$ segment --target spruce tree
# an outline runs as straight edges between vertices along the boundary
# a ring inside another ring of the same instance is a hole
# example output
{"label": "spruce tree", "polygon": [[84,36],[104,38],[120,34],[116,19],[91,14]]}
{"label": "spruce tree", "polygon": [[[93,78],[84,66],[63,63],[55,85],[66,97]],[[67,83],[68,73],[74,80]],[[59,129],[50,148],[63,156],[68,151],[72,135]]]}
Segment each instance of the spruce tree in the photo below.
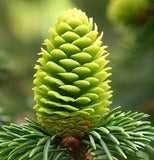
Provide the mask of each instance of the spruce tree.
{"label": "spruce tree", "polygon": [[19,125],[11,124],[9,126],[3,125],[0,134],[0,157],[5,160],[43,160],[99,160],[103,160],[127,159],[127,157],[138,159],[142,159],[141,155],[135,154],[149,145],[154,136],[150,122],[142,119],[148,118],[147,114],[135,112],[121,112],[119,106],[111,110],[108,107],[111,102],[109,99],[112,94],[109,84],[110,80],[106,79],[110,76],[110,67],[106,66],[109,62],[106,58],[108,54],[105,50],[106,46],[102,46],[101,38],[103,34],[98,35],[97,25],[93,24],[93,20],[87,17],[85,13],[75,8],[62,13],[57,19],[54,28],[50,28],[51,39],[43,42],[47,49],[41,49],[40,57],[37,62],[35,69],[37,70],[34,81],[35,87],[33,88],[36,102],[35,108],[38,121],[26,118],[27,123]]}

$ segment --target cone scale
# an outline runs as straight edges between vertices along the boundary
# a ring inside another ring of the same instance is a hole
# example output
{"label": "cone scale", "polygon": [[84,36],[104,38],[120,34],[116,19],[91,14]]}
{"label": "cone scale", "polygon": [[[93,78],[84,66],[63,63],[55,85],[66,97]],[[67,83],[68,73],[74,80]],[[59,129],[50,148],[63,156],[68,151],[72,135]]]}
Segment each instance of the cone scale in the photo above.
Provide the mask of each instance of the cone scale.
{"label": "cone scale", "polygon": [[97,26],[93,23],[92,19],[87,17],[85,13],[75,8],[76,9],[71,9],[61,14],[57,19],[53,28],[50,29],[51,39],[47,39],[43,42],[47,49],[41,49],[40,57],[38,60],[38,64],[34,67],[37,71],[35,75],[34,84],[35,84],[34,91],[36,104],[34,108],[36,112],[38,120],[50,135],[58,135],[63,138],[74,136],[75,137],[82,138],[87,131],[91,129],[105,112],[109,110],[107,107],[112,102],[108,100],[111,96],[110,86],[108,85],[110,81],[106,79],[111,75],[107,71],[111,69],[105,66],[110,62],[105,59],[108,55],[105,50],[106,46],[102,46],[102,42],[101,39],[103,34],[98,35]]}

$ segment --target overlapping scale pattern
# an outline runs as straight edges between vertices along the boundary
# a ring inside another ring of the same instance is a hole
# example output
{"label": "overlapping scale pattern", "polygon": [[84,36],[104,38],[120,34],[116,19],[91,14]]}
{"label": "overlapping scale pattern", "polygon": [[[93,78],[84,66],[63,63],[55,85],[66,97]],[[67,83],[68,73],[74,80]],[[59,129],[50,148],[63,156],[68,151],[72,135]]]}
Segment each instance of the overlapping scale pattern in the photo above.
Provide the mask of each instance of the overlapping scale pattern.
{"label": "overlapping scale pattern", "polygon": [[51,134],[58,134],[64,137],[71,135],[75,135],[81,137],[97,122],[100,116],[110,109],[108,107],[111,102],[108,100],[111,96],[111,91],[109,91],[110,86],[108,84],[110,81],[106,79],[111,75],[107,72],[111,68],[106,66],[109,61],[105,59],[108,55],[105,50],[106,46],[102,46],[102,33],[99,37],[96,24],[93,27],[93,21],[86,16],[81,10],[71,9],[61,14],[57,19],[54,28],[50,28],[51,40],[45,40],[44,43],[48,49],[41,49],[41,58],[38,59],[39,64],[35,65],[36,72],[34,81],[35,87],[34,87],[36,106],[33,108],[37,110],[37,118],[45,129]]}

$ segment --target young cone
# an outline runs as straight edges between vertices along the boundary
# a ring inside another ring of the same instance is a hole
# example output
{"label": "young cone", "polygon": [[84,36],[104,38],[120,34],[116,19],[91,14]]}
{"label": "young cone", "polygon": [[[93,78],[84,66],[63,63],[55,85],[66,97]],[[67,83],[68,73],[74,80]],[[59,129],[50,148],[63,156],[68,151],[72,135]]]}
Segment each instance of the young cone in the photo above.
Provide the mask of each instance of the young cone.
{"label": "young cone", "polygon": [[106,79],[111,75],[107,71],[111,68],[105,67],[109,61],[106,60],[107,55],[105,50],[106,46],[101,46],[102,42],[101,40],[103,33],[99,37],[96,24],[93,27],[93,22],[91,18],[89,19],[81,10],[73,9],[61,14],[57,19],[54,28],[50,28],[51,40],[45,40],[44,43],[48,50],[41,49],[41,58],[38,59],[39,64],[35,66],[36,71],[34,83],[35,84],[34,91],[36,104],[34,108],[37,112],[37,118],[50,135],[58,135],[64,139],[65,138],[74,136],[75,137],[82,138],[87,131],[91,129],[105,112],[109,110],[107,107],[112,102],[108,100],[111,96],[111,91],[108,91],[110,87],[108,84],[110,81]]}
{"label": "young cone", "polygon": [[109,5],[107,9],[108,16],[111,21],[117,24],[121,24],[123,25],[136,27],[141,24],[144,24],[146,21],[149,15],[152,10],[152,2],[149,2],[152,0],[111,0]]}

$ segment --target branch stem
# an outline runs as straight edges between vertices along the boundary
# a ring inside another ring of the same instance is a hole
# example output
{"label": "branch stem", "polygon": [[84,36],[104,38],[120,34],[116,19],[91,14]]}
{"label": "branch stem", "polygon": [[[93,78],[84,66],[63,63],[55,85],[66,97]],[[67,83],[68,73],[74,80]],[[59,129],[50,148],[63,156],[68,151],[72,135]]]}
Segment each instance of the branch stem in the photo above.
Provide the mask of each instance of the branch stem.
{"label": "branch stem", "polygon": [[79,143],[81,144],[75,148],[71,151],[73,159],[74,160],[95,160],[95,157],[94,159],[92,153],[89,152],[87,146],[84,144]]}

